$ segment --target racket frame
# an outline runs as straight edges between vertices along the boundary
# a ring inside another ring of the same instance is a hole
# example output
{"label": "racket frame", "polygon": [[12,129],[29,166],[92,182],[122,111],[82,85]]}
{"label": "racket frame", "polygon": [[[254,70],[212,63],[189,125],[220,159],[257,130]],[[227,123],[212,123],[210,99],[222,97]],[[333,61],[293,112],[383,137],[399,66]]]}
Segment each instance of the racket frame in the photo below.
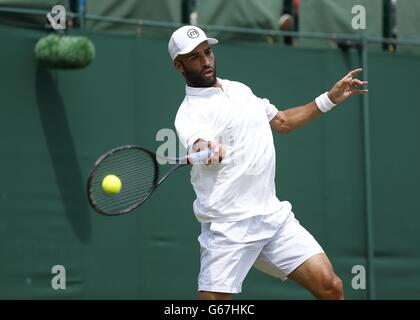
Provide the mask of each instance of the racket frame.
{"label": "racket frame", "polygon": [[[140,146],[136,145],[124,145],[112,149],[102,155],[96,160],[94,165],[92,169],[90,170],[87,181],[87,193],[89,202],[92,208],[100,214],[107,216],[116,216],[128,214],[141,205],[145,201],[146,201],[153,192],[162,181],[171,173],[175,170],[166,174],[159,180],[159,167],[158,163],[156,159],[156,154]],[[92,181],[95,176],[96,170],[103,161],[112,155],[123,150],[129,150],[132,149],[137,149],[142,151],[148,154],[152,160],[154,165],[153,180],[152,187],[150,191],[144,196],[142,200],[123,210],[116,213],[111,214],[106,212],[102,210],[96,205],[95,201],[92,197],[91,187]],[[175,166],[183,166],[183,164],[179,164]]]}
{"label": "racket frame", "polygon": [[[158,156],[153,152],[138,145],[124,145],[112,149],[99,157],[90,171],[88,175],[87,184],[87,192],[90,205],[100,214],[107,216],[116,216],[128,214],[145,202],[156,189],[167,177],[180,168],[198,162],[211,156],[211,150],[198,152],[197,154],[179,158],[167,158]],[[93,178],[94,179],[96,170],[103,161],[115,153],[124,150],[128,150],[130,149],[137,149],[145,152],[150,156],[154,164],[153,181],[151,190],[144,196],[142,200],[119,212],[111,214],[104,211],[99,208],[92,197],[91,186]],[[177,163],[176,164],[172,164],[162,177],[159,178],[159,164],[156,157]]]}

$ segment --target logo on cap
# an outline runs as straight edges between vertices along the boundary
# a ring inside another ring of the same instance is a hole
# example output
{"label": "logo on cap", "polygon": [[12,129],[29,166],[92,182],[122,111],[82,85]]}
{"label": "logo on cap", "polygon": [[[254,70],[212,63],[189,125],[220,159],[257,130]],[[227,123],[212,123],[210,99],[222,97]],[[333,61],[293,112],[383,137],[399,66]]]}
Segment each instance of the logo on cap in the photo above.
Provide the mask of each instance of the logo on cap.
{"label": "logo on cap", "polygon": [[199,31],[195,29],[189,29],[187,32],[188,37],[193,39],[194,38],[200,37],[199,36]]}

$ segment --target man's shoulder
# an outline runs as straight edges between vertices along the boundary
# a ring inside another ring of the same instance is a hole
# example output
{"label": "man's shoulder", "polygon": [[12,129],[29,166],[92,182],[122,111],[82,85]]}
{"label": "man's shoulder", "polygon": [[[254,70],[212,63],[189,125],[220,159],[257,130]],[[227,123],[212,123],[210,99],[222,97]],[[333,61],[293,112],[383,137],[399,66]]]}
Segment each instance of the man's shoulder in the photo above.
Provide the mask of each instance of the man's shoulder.
{"label": "man's shoulder", "polygon": [[[199,99],[196,98],[198,97],[186,95],[183,100],[180,104],[177,111],[176,116],[176,118],[180,117],[181,115],[195,113],[200,109],[203,109],[201,108],[196,108],[197,103],[200,103]],[[201,106],[202,104],[204,102],[201,102]]]}
{"label": "man's shoulder", "polygon": [[179,106],[178,111],[180,110],[184,110],[188,109],[193,105],[195,101],[193,100],[196,100],[194,96],[185,95],[184,99],[182,101]]}
{"label": "man's shoulder", "polygon": [[189,103],[188,98],[188,96],[185,96],[183,100],[180,104],[177,111],[177,115],[183,112],[185,112],[185,111],[188,107]]}
{"label": "man's shoulder", "polygon": [[229,88],[233,88],[236,90],[243,90],[247,91],[252,92],[252,91],[249,86],[240,81],[224,79],[220,79],[222,83],[222,85],[225,85],[229,87]]}

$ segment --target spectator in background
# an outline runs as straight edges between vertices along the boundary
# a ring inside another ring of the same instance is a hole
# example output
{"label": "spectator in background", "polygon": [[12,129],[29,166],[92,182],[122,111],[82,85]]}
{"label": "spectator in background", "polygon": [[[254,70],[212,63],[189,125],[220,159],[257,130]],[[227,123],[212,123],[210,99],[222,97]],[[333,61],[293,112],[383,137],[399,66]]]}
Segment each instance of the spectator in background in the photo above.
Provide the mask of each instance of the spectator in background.
{"label": "spectator in background", "polygon": [[396,13],[397,9],[396,8],[397,0],[391,0],[391,34],[392,38],[397,38],[397,26],[396,22],[397,18],[396,17]]}
{"label": "spectator in background", "polygon": [[[396,40],[397,40],[397,0],[391,0],[391,37]],[[396,49],[397,45],[396,42],[394,42],[390,44],[389,50],[393,52],[396,51],[397,47]]]}
{"label": "spectator in background", "polygon": [[394,39],[390,42],[383,42],[383,48],[385,51],[394,52],[396,51],[397,27],[397,0],[385,0],[384,3],[384,21],[383,38],[389,38]]}
{"label": "spectator in background", "polygon": [[[284,0],[284,6],[283,13],[279,20],[278,26],[281,31],[297,31],[298,27],[299,0]],[[289,36],[285,36],[284,43],[290,45],[293,43],[293,38]]]}

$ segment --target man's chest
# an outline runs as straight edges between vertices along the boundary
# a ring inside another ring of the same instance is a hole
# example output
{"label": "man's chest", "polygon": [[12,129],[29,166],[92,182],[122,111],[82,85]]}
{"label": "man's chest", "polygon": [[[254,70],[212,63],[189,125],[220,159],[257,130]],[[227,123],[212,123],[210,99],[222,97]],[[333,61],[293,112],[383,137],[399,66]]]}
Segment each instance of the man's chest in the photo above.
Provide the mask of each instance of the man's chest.
{"label": "man's chest", "polygon": [[223,94],[214,98],[206,104],[208,119],[216,135],[225,135],[234,136],[241,135],[249,131],[253,132],[257,131],[261,127],[266,126],[267,119],[264,108],[256,103],[256,100],[245,97],[247,96]]}

